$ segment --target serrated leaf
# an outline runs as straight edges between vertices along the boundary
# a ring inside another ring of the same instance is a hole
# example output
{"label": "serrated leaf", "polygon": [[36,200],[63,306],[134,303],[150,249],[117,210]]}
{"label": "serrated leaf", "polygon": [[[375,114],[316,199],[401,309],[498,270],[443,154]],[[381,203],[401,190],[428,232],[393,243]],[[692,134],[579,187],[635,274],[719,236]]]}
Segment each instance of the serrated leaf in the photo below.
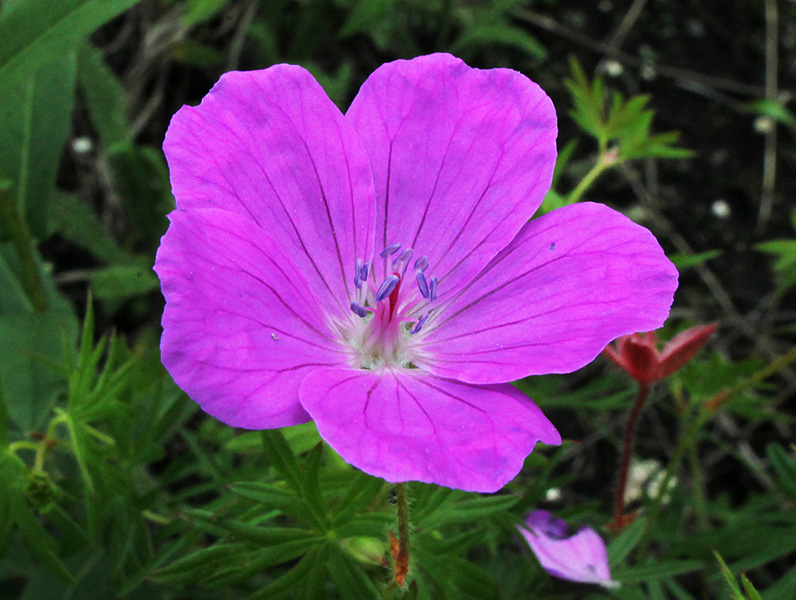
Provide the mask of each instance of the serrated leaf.
{"label": "serrated leaf", "polygon": [[68,53],[77,42],[91,33],[109,20],[135,5],[140,0],[60,0],[56,2],[43,2],[39,0],[16,0],[14,9],[0,14],[0,55],[0,94],[21,83],[46,64]]}

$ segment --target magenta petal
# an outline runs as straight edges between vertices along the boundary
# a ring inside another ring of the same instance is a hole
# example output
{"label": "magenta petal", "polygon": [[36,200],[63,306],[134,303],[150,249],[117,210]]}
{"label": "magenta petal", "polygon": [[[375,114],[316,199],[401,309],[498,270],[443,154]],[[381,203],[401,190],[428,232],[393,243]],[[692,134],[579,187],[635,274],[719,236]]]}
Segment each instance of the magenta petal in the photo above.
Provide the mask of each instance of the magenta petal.
{"label": "magenta petal", "polygon": [[346,311],[352,295],[355,259],[371,260],[372,252],[375,199],[369,161],[357,135],[314,78],[303,67],[279,65],[261,71],[231,72],[223,75],[198,107],[183,106],[172,119],[163,145],[170,168],[172,187],[179,209],[222,208],[245,216],[266,229],[269,236],[289,254],[313,293],[331,296],[339,310]]}
{"label": "magenta petal", "polygon": [[473,383],[498,383],[536,374],[572,372],[593,360],[611,340],[626,334],[659,328],[667,317],[677,285],[677,271],[650,232],[617,212],[602,205],[583,203],[558,209],[527,224],[514,241],[444,307],[436,319],[429,319],[424,339],[417,341],[428,358],[417,365],[437,375]]}
{"label": "magenta petal", "polygon": [[539,441],[549,444],[559,444],[561,439],[554,427],[530,399],[510,385],[472,386],[427,375],[417,370],[390,370],[362,371],[340,368],[314,371],[307,376],[300,389],[301,402],[317,425],[320,434],[347,462],[372,475],[394,482],[416,480],[470,491],[493,492],[501,488],[519,472],[525,458]]}
{"label": "magenta petal", "polygon": [[598,534],[590,528],[585,528],[569,538],[561,538],[557,536],[551,536],[533,520],[534,516],[549,516],[548,511],[534,511],[526,521],[526,527],[519,527],[520,532],[526,540],[542,566],[551,575],[567,580],[584,583],[593,583],[608,587],[618,587],[619,584],[611,579],[605,544]]}
{"label": "magenta petal", "polygon": [[171,224],[161,243],[155,265],[166,300],[161,343],[162,361],[175,380],[205,411],[230,425],[254,429],[278,427],[308,421],[308,416],[299,403],[298,388],[306,374],[319,367],[344,364],[345,359],[326,326],[323,314],[306,291],[306,284],[285,253],[252,221],[232,212],[212,209],[171,212]]}
{"label": "magenta petal", "polygon": [[556,119],[553,104],[543,91],[523,75],[510,69],[478,70],[447,54],[436,54],[384,64],[367,79],[346,115],[362,139],[372,160],[378,198],[376,225],[376,249],[397,242],[414,249],[417,255],[427,255],[430,266],[427,275],[439,277],[439,295],[443,300],[482,269],[509,242],[539,206],[550,184],[555,158]]}

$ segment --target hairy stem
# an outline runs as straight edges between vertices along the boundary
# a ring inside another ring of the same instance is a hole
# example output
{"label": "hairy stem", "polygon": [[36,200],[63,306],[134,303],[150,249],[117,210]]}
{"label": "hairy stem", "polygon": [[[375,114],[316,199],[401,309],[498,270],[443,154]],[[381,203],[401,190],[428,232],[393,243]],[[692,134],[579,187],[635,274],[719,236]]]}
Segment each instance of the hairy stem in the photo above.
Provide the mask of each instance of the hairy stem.
{"label": "hairy stem", "polygon": [[395,596],[396,591],[403,586],[409,567],[409,516],[408,497],[405,483],[397,483],[396,488],[396,497],[398,524],[398,536],[397,540],[391,530],[389,534],[391,543],[391,553],[394,564],[394,578],[386,588],[384,596],[385,600],[392,600]]}

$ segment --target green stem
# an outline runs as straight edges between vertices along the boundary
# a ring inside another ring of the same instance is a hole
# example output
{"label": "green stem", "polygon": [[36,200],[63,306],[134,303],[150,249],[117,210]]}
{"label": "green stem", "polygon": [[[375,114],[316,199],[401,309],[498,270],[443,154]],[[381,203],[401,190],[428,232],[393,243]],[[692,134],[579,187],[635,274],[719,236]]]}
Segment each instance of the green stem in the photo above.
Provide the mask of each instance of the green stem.
{"label": "green stem", "polygon": [[9,192],[11,185],[10,181],[0,181],[0,224],[10,236],[21,266],[22,285],[35,311],[42,312],[47,309],[47,299],[37,262],[33,244],[33,238],[27,225],[21,216],[12,196]]}
{"label": "green stem", "polygon": [[578,184],[574,190],[567,196],[567,204],[577,202],[581,197],[603,172],[609,168],[619,163],[615,151],[601,151],[596,162],[592,168]]}

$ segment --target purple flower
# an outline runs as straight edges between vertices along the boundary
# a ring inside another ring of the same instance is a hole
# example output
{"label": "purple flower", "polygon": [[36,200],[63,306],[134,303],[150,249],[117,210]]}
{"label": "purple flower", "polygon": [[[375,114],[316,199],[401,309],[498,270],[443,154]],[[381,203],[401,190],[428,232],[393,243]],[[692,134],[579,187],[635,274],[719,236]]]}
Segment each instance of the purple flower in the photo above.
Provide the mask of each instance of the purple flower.
{"label": "purple flower", "polygon": [[612,580],[608,563],[605,543],[593,529],[583,528],[577,533],[567,538],[567,525],[562,519],[554,518],[548,511],[538,510],[528,515],[524,526],[517,526],[520,532],[528,543],[543,568],[553,576],[572,581],[584,583],[593,583],[608,587],[618,587],[619,583]]}
{"label": "purple flower", "polygon": [[678,276],[650,232],[604,206],[586,203],[561,209],[528,223],[549,188],[555,159],[556,120],[552,102],[536,84],[509,69],[477,70],[450,55],[438,54],[383,65],[368,78],[344,116],[305,69],[289,65],[225,74],[198,107],[182,107],[172,119],[164,144],[177,206],[155,262],[167,302],[163,318],[162,360],[178,384],[208,413],[231,425],[251,429],[275,428],[314,420],[321,435],[348,463],[391,482],[417,480],[474,491],[495,491],[514,477],[537,442],[559,444],[560,436],[538,407],[508,382],[533,374],[570,372],[593,360],[608,342],[621,335],[659,327],[667,316]]}

